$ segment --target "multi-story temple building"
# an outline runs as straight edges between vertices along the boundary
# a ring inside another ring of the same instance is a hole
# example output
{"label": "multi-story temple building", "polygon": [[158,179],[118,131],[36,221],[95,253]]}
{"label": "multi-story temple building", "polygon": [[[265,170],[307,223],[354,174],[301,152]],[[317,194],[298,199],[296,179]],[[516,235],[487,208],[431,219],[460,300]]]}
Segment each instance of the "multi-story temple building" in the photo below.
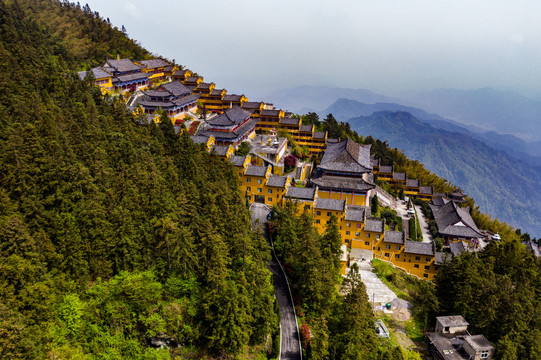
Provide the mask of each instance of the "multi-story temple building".
{"label": "multi-story temple building", "polygon": [[319,198],[325,198],[345,200],[349,204],[367,206],[369,199],[371,190],[376,187],[373,181],[372,168],[370,156],[370,145],[361,145],[348,138],[348,139],[338,143],[328,145],[315,174],[311,180],[312,185],[319,187]]}

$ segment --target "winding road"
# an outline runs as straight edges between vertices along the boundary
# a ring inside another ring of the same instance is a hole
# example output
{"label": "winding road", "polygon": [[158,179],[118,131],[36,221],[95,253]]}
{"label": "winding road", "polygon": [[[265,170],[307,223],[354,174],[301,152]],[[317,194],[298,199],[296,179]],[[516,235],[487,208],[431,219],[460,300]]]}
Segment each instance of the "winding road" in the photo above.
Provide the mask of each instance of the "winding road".
{"label": "winding road", "polygon": [[268,222],[267,217],[270,212],[267,206],[260,204],[253,204],[249,207],[252,213],[252,223],[254,227],[258,218],[264,231],[264,235],[271,247],[272,251],[272,259],[268,266],[269,269],[273,275],[275,293],[281,313],[280,356],[280,360],[302,360],[302,355],[298,327],[291,294],[285,274],[274,252],[268,231]]}

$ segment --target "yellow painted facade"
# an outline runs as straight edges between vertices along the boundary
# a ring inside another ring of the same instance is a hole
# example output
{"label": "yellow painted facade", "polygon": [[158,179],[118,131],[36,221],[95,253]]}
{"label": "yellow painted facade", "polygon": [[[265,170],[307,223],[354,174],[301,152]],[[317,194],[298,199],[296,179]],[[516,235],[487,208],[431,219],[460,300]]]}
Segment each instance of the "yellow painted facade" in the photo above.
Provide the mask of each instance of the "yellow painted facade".
{"label": "yellow painted facade", "polygon": [[254,165],[248,165],[240,175],[240,189],[246,196],[249,202],[256,202],[263,203],[269,206],[277,205],[281,204],[289,186],[290,182],[290,177],[288,176],[283,186],[274,186],[269,183],[269,179],[273,176],[271,172],[272,167],[269,165],[265,171],[264,175],[258,176],[254,175],[250,175],[247,173],[249,168]]}
{"label": "yellow painted facade", "polygon": [[[342,192],[323,190],[319,190],[319,197],[324,198],[341,200],[345,200],[347,205],[352,205],[367,206],[366,200],[366,196],[362,194],[358,194],[344,191]],[[351,201],[353,197],[353,202]]]}

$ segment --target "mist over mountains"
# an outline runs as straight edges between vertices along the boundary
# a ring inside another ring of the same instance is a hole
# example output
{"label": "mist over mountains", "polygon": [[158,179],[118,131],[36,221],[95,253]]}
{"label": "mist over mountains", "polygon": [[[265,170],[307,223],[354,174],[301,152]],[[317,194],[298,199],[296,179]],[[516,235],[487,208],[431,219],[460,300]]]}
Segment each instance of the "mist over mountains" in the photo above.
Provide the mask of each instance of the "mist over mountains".
{"label": "mist over mountains", "polygon": [[355,117],[348,120],[352,128],[365,136],[369,135],[389,142],[390,146],[398,148],[409,157],[420,161],[430,170],[459,186],[474,198],[483,211],[491,214],[535,236],[541,236],[541,195],[537,190],[541,185],[541,169],[516,159],[505,152],[496,150],[483,142],[463,133],[438,129],[406,112],[400,111],[380,111],[368,116]]}
{"label": "mist over mountains", "polygon": [[490,88],[484,88],[473,90],[440,89],[428,91],[411,92],[405,93],[401,96],[403,103],[422,108],[430,112],[435,112],[444,117],[454,119],[463,123],[477,126],[487,131],[512,134],[526,140],[535,141],[541,140],[541,101],[532,99],[511,91],[503,91]]}

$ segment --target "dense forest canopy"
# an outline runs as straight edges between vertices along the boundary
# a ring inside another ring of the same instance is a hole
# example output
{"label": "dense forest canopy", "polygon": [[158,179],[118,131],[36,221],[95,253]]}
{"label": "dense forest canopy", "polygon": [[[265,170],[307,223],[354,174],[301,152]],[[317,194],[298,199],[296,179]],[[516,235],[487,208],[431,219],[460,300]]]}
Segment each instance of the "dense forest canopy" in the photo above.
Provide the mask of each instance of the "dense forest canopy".
{"label": "dense forest canopy", "polygon": [[[252,346],[260,347],[276,331],[278,323],[270,274],[266,268],[269,258],[268,247],[262,236],[252,233],[249,213],[238,189],[236,174],[230,165],[221,162],[193,143],[187,134],[176,135],[170,121],[162,121],[160,125],[139,126],[121,100],[101,95],[100,90],[78,79],[75,70],[117,55],[136,58],[148,56],[147,52],[88,9],[64,2],[25,0],[0,3],[0,341],[0,358],[93,358],[92,354],[107,354],[108,358],[169,358],[172,354],[195,358],[217,355],[235,355]],[[157,338],[174,345],[173,350],[156,350],[149,346]]]}

